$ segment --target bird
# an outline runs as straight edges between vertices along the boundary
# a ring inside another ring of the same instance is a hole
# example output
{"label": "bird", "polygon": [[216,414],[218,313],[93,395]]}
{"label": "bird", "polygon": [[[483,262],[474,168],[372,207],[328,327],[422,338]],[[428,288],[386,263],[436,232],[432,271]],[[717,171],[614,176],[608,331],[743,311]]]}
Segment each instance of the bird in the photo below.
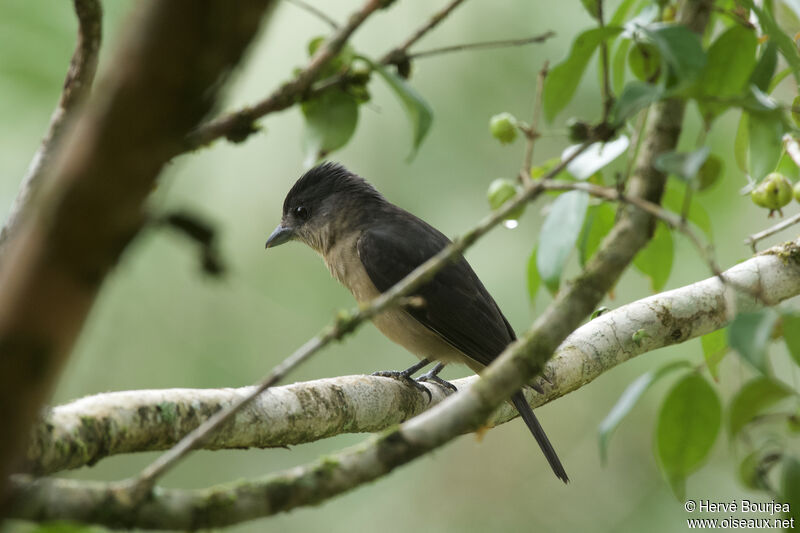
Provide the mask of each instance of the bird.
{"label": "bird", "polygon": [[[369,182],[337,163],[323,162],[304,173],[290,189],[284,200],[281,221],[265,242],[267,250],[290,241],[301,241],[320,254],[333,277],[348,289],[359,304],[366,304],[389,289],[416,268],[452,242],[445,235],[418,217],[391,203]],[[413,293],[414,302],[391,308],[373,317],[372,322],[387,337],[419,358],[418,363],[403,371],[382,371],[375,374],[404,380],[430,394],[418,381],[431,381],[455,390],[453,385],[437,376],[446,363],[462,363],[478,374],[497,357],[517,336],[497,304],[464,257],[459,255]],[[569,480],[566,471],[537,418],[520,389],[509,399],[535,438],[556,476],[566,484]],[[415,381],[411,376],[434,361],[435,367]]]}

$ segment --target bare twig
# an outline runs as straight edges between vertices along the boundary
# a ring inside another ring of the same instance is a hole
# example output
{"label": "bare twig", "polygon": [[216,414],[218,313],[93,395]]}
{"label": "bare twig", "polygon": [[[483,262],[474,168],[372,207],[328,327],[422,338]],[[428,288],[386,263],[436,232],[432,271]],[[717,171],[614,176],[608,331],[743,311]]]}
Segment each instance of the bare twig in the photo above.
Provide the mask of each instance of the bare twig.
{"label": "bare twig", "polygon": [[549,63],[546,59],[537,76],[537,81],[533,103],[532,119],[529,127],[523,129],[527,139],[524,155],[522,168],[520,174],[520,181],[524,183],[532,179],[531,174],[535,142],[541,135],[538,130],[542,107],[542,102],[543,88],[549,68]]}
{"label": "bare twig", "polygon": [[455,10],[465,0],[452,0],[446,6],[436,13],[423,25],[419,28],[401,44],[390,51],[381,58],[379,63],[386,65],[398,63],[407,59],[407,50],[429,32],[437,26]]}
{"label": "bare twig", "polygon": [[351,36],[371,14],[384,6],[381,0],[366,0],[360,9],[353,13],[345,24],[337,29],[317,50],[308,63],[293,79],[283,84],[267,97],[254,105],[219,117],[200,126],[187,136],[185,150],[191,150],[203,146],[221,137],[225,137],[234,142],[240,142],[256,130],[254,123],[257,119],[269,113],[288,108],[307,92],[322,70],[341,50]]}
{"label": "bare twig", "polygon": [[512,47],[544,42],[555,35],[551,30],[542,34],[525,38],[490,41],[447,46],[406,54],[406,59],[410,60],[424,58],[454,52],[472,50],[482,50],[500,48]]}
{"label": "bare twig", "polygon": [[329,16],[323,11],[308,3],[303,0],[284,0],[306,11],[326,23],[334,29],[338,29],[339,25],[334,19]]}
{"label": "bare twig", "polygon": [[[511,211],[538,196],[544,189],[539,182],[531,182],[514,197],[470,230],[414,270],[402,280],[373,300],[369,305],[339,314],[334,322],[326,327],[278,365],[245,396],[214,415],[148,466],[136,477],[119,482],[118,488],[136,501],[141,501],[151,490],[157,480],[192,450],[197,448],[218,428],[267,389],[277,383],[291,371],[332,341],[340,339],[353,331],[365,321],[393,306],[427,281],[437,272],[490,230],[504,220]],[[556,175],[589,146],[587,142],[551,170],[543,179],[548,179]]]}
{"label": "bare twig", "polygon": [[749,245],[754,253],[756,253],[756,245],[759,241],[769,237],[795,224],[800,223],[800,214],[799,214],[782,221],[769,228],[751,235],[745,239],[744,244]]}
{"label": "bare twig", "polygon": [[48,169],[53,155],[70,120],[90,92],[96,71],[102,35],[102,7],[99,0],[72,0],[78,21],[77,44],[70,63],[58,105],[51,116],[48,130],[32,160],[4,225],[0,231],[0,256],[9,239],[25,216],[31,203],[40,187],[43,176]]}

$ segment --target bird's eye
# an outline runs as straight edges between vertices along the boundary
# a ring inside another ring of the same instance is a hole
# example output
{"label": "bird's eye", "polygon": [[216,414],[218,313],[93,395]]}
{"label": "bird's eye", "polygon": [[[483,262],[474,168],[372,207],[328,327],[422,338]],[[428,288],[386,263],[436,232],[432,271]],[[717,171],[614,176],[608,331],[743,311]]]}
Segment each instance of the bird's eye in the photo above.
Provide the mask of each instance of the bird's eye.
{"label": "bird's eye", "polygon": [[309,210],[304,206],[299,206],[294,209],[294,213],[296,217],[302,220],[307,220],[309,217]]}

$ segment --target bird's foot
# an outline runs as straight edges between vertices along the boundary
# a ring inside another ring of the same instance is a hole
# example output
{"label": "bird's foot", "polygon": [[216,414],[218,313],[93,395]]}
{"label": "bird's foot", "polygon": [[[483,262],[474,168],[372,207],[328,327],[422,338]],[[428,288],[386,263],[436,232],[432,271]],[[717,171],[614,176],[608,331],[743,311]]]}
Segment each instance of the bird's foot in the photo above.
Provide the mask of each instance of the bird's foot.
{"label": "bird's foot", "polygon": [[419,383],[406,371],[378,371],[371,374],[374,376],[385,377],[395,379],[403,382],[411,386],[424,393],[428,396],[428,401],[432,400],[432,395],[429,389],[420,383]]}
{"label": "bird's foot", "polygon": [[396,379],[405,382],[418,390],[427,394],[429,402],[432,400],[432,395],[429,389],[418,382],[411,376],[430,362],[426,359],[423,359],[418,363],[407,369],[402,371],[381,371],[373,372],[372,375],[375,376],[386,377]]}
{"label": "bird's foot", "polygon": [[457,387],[451,383],[443,379],[438,376],[439,372],[444,368],[444,364],[438,363],[434,368],[425,374],[416,379],[419,382],[432,382],[437,384],[444,388],[452,390],[453,392],[457,392]]}

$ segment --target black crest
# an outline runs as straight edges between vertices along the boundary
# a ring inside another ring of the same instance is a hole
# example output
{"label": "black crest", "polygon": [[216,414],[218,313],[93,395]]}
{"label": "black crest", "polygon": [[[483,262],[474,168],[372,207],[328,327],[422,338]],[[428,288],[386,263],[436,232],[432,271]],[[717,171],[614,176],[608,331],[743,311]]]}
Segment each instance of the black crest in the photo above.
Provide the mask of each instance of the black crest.
{"label": "black crest", "polygon": [[362,198],[367,199],[384,200],[380,193],[364,179],[354,174],[341,165],[333,162],[325,162],[307,171],[296,183],[287,194],[283,208],[285,214],[292,206],[317,203],[335,194],[341,194],[346,197],[354,199]]}

